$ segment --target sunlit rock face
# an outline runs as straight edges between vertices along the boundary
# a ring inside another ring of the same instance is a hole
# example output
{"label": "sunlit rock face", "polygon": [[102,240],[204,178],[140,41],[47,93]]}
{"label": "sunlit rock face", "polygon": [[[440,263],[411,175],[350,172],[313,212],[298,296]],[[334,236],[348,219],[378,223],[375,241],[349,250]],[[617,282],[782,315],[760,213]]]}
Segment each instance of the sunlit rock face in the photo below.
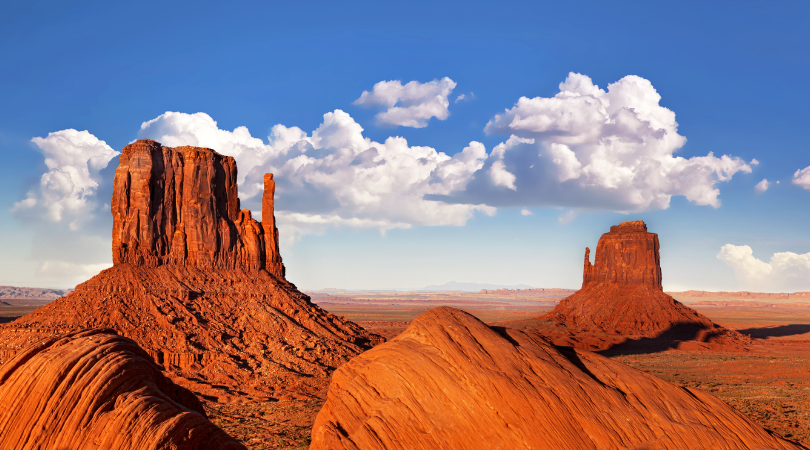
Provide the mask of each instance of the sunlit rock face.
{"label": "sunlit rock face", "polygon": [[144,450],[154,449],[199,450],[237,450],[245,448],[209,421],[198,399],[190,392],[167,379],[150,357],[131,340],[117,335],[111,330],[90,330],[54,338],[28,348],[0,367],[0,448],[21,450],[48,449],[95,449]]}
{"label": "sunlit rock face", "polygon": [[235,159],[205,148],[189,147],[168,148],[150,140],[141,140],[124,147],[116,172],[111,207],[113,218],[113,262],[152,267],[169,264],[206,269],[222,269],[265,270],[281,279],[284,275],[284,268],[278,250],[278,234],[275,224],[273,205],[275,186],[272,174],[266,174],[261,223],[253,219],[249,210],[240,208],[236,181],[237,171]]}
{"label": "sunlit rock face", "polygon": [[261,223],[253,219],[249,210],[240,208],[236,185],[237,171],[234,159],[207,148],[188,147],[168,148],[154,141],[141,140],[124,147],[115,177],[111,209],[113,216],[112,249],[114,266],[76,287],[75,291],[13,322],[0,326],[0,362],[6,361],[23,348],[54,335],[87,328],[111,328],[138,343],[177,382],[198,392],[220,398],[249,395],[271,397],[295,391],[322,392],[333,369],[383,339],[347,320],[322,310],[285,279],[273,209],[275,185],[272,174],[266,174]]}
{"label": "sunlit rock face", "polygon": [[660,247],[657,234],[648,232],[645,223],[641,221],[633,221],[614,226],[599,239],[593,264],[589,262],[590,250],[586,248],[582,288],[558,304],[548,317],[573,329],[590,329],[628,336],[654,336],[677,325],[694,324],[706,329],[714,329],[715,325],[707,318],[678,302],[663,292],[659,251]]}
{"label": "sunlit rock face", "polygon": [[690,449],[703,448],[732,449],[796,449],[801,448],[772,435],[718,399],[698,390],[684,389],[591,352],[557,348],[535,334],[507,328],[491,328],[463,311],[442,306],[422,314],[399,336],[356,357],[335,372],[324,407],[317,416],[312,433],[312,450],[331,449],[554,449]]}

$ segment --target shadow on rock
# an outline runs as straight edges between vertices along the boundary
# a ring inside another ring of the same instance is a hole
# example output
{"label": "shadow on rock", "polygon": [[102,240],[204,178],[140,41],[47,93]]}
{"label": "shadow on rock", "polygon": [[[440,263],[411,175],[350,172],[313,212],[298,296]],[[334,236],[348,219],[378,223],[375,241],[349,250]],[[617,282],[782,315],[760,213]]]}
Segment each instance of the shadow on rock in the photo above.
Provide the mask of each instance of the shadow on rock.
{"label": "shadow on rock", "polygon": [[738,330],[741,334],[748,335],[753,338],[764,339],[771,337],[778,337],[798,335],[810,333],[810,324],[790,324],[779,326],[771,327],[753,328]]}
{"label": "shadow on rock", "polygon": [[711,328],[699,323],[679,323],[669,328],[657,336],[652,337],[629,338],[622,342],[615,344],[604,350],[597,352],[605,356],[648,354],[661,352],[671,349],[677,348],[683,343],[689,341],[708,342],[723,333],[724,329]]}

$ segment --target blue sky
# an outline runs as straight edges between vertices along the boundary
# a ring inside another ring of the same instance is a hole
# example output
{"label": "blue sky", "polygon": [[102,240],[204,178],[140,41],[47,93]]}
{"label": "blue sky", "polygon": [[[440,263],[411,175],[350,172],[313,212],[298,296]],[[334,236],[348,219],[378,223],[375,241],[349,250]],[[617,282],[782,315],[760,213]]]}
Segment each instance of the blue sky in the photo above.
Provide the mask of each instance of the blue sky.
{"label": "blue sky", "polygon": [[[810,291],[810,174],[796,172],[810,166],[808,56],[810,8],[806,3],[700,2],[501,2],[326,3],[90,2],[10,2],[0,4],[0,255],[0,284],[57,287],[74,285],[111,263],[109,198],[117,151],[138,137],[160,138],[167,145],[196,142],[236,156],[242,176],[240,190],[245,206],[260,209],[250,185],[262,170],[277,171],[283,255],[291,281],[304,288],[414,288],[453,280],[546,287],[579,287],[583,255],[613,223],[641,219],[661,238],[665,289]],[[295,154],[311,159],[307,169],[293,170]],[[770,183],[762,193],[754,188],[765,178]]]}

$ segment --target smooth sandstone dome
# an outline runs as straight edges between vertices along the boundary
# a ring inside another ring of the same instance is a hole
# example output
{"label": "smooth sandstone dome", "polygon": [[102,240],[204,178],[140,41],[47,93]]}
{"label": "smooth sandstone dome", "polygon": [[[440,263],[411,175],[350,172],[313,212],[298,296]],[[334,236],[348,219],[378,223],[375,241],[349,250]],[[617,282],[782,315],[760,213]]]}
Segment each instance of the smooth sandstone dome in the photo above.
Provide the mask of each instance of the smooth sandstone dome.
{"label": "smooth sandstone dome", "polygon": [[237,193],[237,173],[235,159],[205,148],[188,147],[168,148],[154,141],[141,140],[124,147],[115,176],[111,210],[113,216],[112,251],[114,266],[76,287],[75,291],[13,322],[0,326],[0,364],[23,348],[54,335],[87,328],[111,328],[139,343],[178,383],[202,394],[223,398],[248,395],[260,398],[325,390],[328,377],[336,367],[383,339],[349,321],[322,310],[285,278],[285,271],[278,249],[278,234],[273,210],[275,183],[272,174],[266,174],[261,223],[253,219],[249,209],[241,209]]}
{"label": "smooth sandstone dome", "polygon": [[535,335],[509,329],[492,329],[467,313],[444,306],[419,315],[403,334],[358,356],[335,372],[325,405],[315,420],[311,450],[330,449],[624,449],[797,449],[802,448],[772,435],[715,397],[700,391],[682,388],[590,352],[574,350],[561,351]]}
{"label": "smooth sandstone dome", "polygon": [[23,450],[31,449],[78,450],[91,449],[144,450],[237,450],[245,448],[209,421],[200,403],[192,393],[168,380],[145,352],[131,340],[117,335],[110,330],[91,330],[51,339],[27,349],[0,367],[0,448]]}

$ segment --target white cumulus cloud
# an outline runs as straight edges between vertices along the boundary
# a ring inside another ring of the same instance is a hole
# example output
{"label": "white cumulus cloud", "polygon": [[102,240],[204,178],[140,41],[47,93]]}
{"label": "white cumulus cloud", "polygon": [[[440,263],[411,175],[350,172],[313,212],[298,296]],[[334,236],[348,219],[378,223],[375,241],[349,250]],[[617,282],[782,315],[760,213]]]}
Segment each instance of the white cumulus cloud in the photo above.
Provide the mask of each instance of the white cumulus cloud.
{"label": "white cumulus cloud", "polygon": [[754,189],[758,192],[764,192],[768,190],[770,184],[768,180],[767,179],[763,179],[763,180],[756,184]]}
{"label": "white cumulus cloud", "polygon": [[810,166],[806,167],[806,168],[798,170],[794,173],[793,179],[793,183],[805,189],[810,190]]}
{"label": "white cumulus cloud", "polygon": [[755,257],[752,248],[747,245],[740,245],[726,244],[721,249],[717,257],[733,269],[742,289],[752,291],[775,292],[783,292],[806,291],[810,290],[810,253],[798,254],[791,252],[782,252],[776,253],[766,262]]}
{"label": "white cumulus cloud", "polygon": [[363,129],[347,112],[336,110],[324,115],[323,123],[309,135],[298,127],[274,126],[266,143],[251,136],[246,127],[239,127],[233,131],[221,130],[210,116],[203,113],[191,114],[168,112],[143,124],[137,136],[156,140],[168,146],[191,145],[208,147],[235,158],[239,169],[240,197],[245,205],[260,205],[264,172],[274,172],[277,183],[277,207],[280,226],[286,226],[291,235],[318,231],[330,226],[345,226],[385,230],[420,225],[464,225],[476,210],[492,215],[496,208],[478,204],[448,204],[441,201],[425,199],[425,195],[447,195],[465,188],[473,174],[482,167],[487,154],[483,144],[475,142],[451,157],[430,147],[412,146],[402,137],[389,137],[382,144],[363,136]]}
{"label": "white cumulus cloud", "polygon": [[105,168],[112,159],[119,154],[103,141],[87,131],[78,131],[73,128],[49,133],[46,138],[36,137],[32,139],[46,157],[44,161],[48,170],[40,178],[39,189],[28,192],[27,197],[14,205],[12,211],[19,214],[33,214],[37,217],[43,217],[52,222],[67,222],[72,229],[78,229],[81,224],[92,217],[92,210],[96,207],[95,196],[101,178],[100,171]]}
{"label": "white cumulus cloud", "polygon": [[[674,155],[687,141],[679,134],[674,112],[659,104],[661,97],[649,81],[637,76],[627,76],[602,90],[585,75],[571,73],[559,86],[560,92],[552,97],[520,98],[513,107],[493,117],[484,128],[487,133],[511,136],[502,150],[494,149],[483,170],[489,177],[475,177],[464,194],[455,196],[456,201],[468,203],[472,199],[495,206],[543,206],[576,207],[627,212],[668,208],[672,196],[683,196],[699,205],[720,206],[718,183],[727,181],[740,172],[751,173],[751,167],[738,157],[708,155],[685,158]],[[509,187],[511,194],[502,190],[504,186]]]}
{"label": "white cumulus cloud", "polygon": [[445,78],[424,83],[411,81],[403,85],[400,80],[382,81],[375,84],[370,92],[365,90],[353,104],[364,107],[382,106],[388,109],[379,113],[375,117],[380,124],[418,128],[426,127],[429,120],[434,117],[444,121],[449,115],[449,102],[448,97],[456,86],[456,82],[446,76]]}

